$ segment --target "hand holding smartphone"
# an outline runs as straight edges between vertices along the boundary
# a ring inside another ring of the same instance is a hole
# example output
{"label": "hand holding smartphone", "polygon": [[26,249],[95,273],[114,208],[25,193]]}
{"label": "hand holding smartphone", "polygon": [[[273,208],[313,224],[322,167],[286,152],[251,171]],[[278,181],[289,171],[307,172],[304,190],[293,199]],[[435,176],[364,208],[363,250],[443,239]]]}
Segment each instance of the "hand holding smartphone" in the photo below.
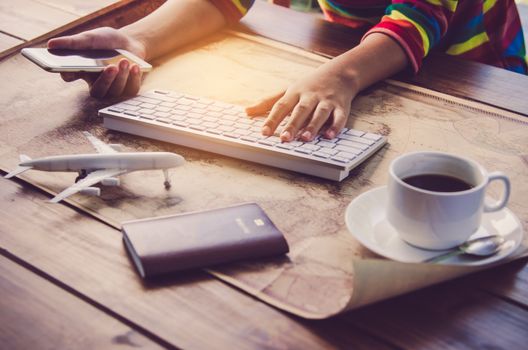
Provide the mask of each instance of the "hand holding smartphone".
{"label": "hand holding smartphone", "polygon": [[107,49],[103,50],[97,49],[82,50],[60,49],[32,48],[23,48],[21,54],[44,69],[51,72],[102,72],[107,66],[112,64],[116,65],[123,59],[127,59],[132,64],[137,64],[142,72],[147,72],[153,69],[151,65],[135,55],[125,50],[119,49]]}

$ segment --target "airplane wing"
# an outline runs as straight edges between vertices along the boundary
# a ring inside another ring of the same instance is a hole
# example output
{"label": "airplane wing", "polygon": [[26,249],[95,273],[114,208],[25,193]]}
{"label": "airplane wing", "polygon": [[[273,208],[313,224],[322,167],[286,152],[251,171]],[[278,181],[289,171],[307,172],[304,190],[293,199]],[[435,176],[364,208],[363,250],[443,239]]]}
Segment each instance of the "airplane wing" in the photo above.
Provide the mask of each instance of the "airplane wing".
{"label": "airplane wing", "polygon": [[103,169],[92,172],[83,179],[69,187],[64,190],[56,196],[49,201],[52,203],[56,203],[80,191],[85,188],[89,187],[101,181],[106,178],[121,175],[128,172],[128,170],[118,169]]}
{"label": "airplane wing", "polygon": [[82,132],[92,144],[98,153],[106,154],[111,153],[118,153],[116,150],[107,144],[95,137],[90,133],[86,131]]}

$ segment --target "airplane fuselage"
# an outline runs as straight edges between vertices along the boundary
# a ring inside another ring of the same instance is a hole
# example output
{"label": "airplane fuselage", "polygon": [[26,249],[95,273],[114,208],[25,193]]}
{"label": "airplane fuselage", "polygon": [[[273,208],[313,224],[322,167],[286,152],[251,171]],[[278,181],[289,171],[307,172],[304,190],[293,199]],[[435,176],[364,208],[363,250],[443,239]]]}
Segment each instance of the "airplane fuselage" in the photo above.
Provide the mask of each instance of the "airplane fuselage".
{"label": "airplane fuselage", "polygon": [[29,160],[20,164],[22,166],[44,171],[79,171],[84,170],[91,171],[101,169],[119,169],[132,171],[137,170],[166,169],[172,168],[181,165],[183,161],[182,157],[173,153],[165,152],[144,152],[140,153],[127,153],[105,154],[82,154],[72,155],[52,156]]}

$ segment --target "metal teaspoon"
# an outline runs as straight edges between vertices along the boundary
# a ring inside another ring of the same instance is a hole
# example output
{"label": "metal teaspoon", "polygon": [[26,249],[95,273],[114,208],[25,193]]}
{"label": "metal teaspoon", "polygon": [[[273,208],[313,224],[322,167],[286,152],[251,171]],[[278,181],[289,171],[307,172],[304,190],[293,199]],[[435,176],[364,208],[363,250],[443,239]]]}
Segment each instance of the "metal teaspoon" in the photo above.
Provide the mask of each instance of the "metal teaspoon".
{"label": "metal teaspoon", "polygon": [[484,257],[490,256],[498,252],[502,247],[505,241],[504,237],[499,235],[490,235],[466,241],[457,247],[452,250],[435,257],[430,258],[422,261],[428,263],[436,263],[447,259],[457,255],[466,254]]}

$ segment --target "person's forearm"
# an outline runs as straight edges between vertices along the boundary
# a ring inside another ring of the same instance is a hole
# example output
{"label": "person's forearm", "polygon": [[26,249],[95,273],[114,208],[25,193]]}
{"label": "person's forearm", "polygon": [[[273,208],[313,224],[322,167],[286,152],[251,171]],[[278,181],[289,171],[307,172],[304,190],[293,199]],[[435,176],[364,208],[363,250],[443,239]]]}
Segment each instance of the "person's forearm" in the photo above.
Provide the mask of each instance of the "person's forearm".
{"label": "person's forearm", "polygon": [[145,49],[145,59],[151,59],[160,56],[170,51],[215,32],[222,28],[227,23],[221,12],[211,3],[207,0],[169,0],[164,4],[148,16],[121,29],[126,34],[141,42]]}
{"label": "person's forearm", "polygon": [[385,34],[377,33],[372,33],[363,40],[361,44],[341,55],[333,59],[333,65],[337,71],[336,74],[340,74],[348,80],[358,92],[359,91],[404,69],[409,63],[408,57],[398,43]]}

